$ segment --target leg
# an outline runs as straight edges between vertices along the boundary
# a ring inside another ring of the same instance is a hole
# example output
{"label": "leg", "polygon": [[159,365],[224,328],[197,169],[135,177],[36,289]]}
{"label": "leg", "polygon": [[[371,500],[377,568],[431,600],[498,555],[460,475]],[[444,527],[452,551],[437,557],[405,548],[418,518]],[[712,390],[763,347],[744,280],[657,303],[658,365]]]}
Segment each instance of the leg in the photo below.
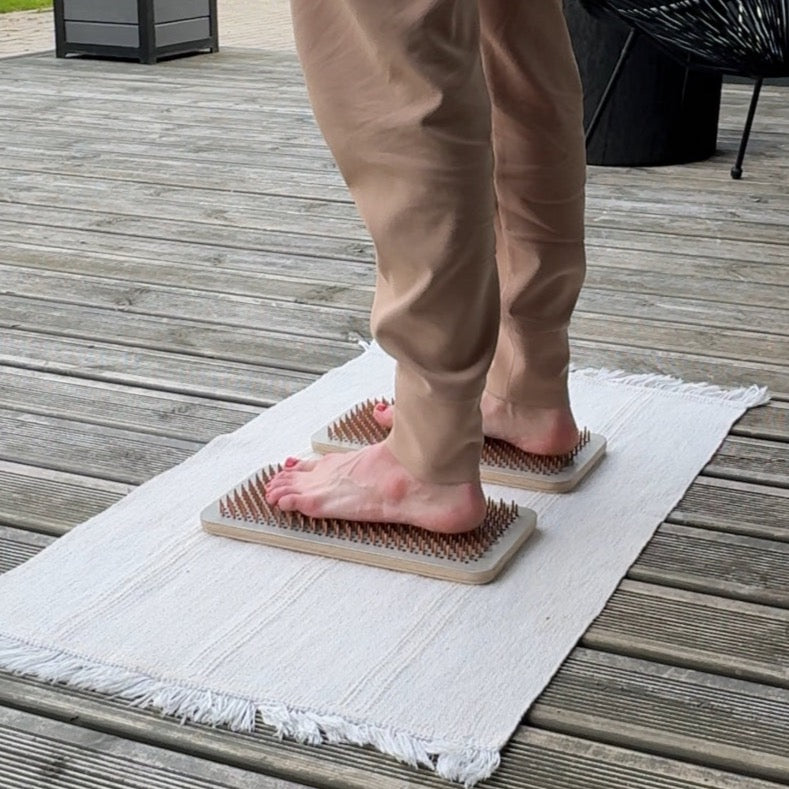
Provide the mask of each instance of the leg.
{"label": "leg", "polygon": [[[497,259],[501,291],[501,320],[497,347],[481,404],[486,435],[506,440],[526,451],[544,454],[562,454],[574,446],[579,435],[570,410],[567,389],[569,354],[567,327],[584,277],[585,259],[583,238],[585,166],[582,90],[562,10],[561,0],[480,0],[481,48],[491,104],[495,164]],[[394,410],[383,408],[374,415],[383,426],[391,425]]]}
{"label": "leg", "polygon": [[569,361],[568,326],[585,274],[584,226],[585,146],[584,142],[582,89],[560,1],[516,2],[509,0],[486,0],[480,3],[483,60],[491,99],[497,204],[497,259],[501,289],[501,324],[494,360],[489,372],[483,406],[488,433],[513,442],[529,451],[558,454],[572,447],[578,435],[569,407],[567,380]]}
{"label": "leg", "polygon": [[[499,315],[497,274],[494,259],[492,164],[489,105],[479,50],[479,18],[475,0],[394,0],[382,4],[368,0],[292,0],[297,42],[316,117],[375,243],[379,270],[371,325],[378,341],[397,361],[395,389],[399,408],[392,433],[377,453],[388,452],[413,479],[426,486],[471,486],[475,502],[482,501],[478,467],[483,435],[479,403],[495,344]],[[331,466],[334,476],[351,473],[336,457],[319,467],[301,464],[290,473],[288,493],[279,492],[280,506],[292,504],[293,485],[307,484],[298,474],[308,469],[315,479]]]}
{"label": "leg", "polygon": [[755,81],[752,97],[750,104],[742,137],[735,164],[731,170],[731,177],[734,179],[740,179],[742,175],[742,166],[749,139],[750,133],[758,102],[763,81],[764,79],[760,78]]}

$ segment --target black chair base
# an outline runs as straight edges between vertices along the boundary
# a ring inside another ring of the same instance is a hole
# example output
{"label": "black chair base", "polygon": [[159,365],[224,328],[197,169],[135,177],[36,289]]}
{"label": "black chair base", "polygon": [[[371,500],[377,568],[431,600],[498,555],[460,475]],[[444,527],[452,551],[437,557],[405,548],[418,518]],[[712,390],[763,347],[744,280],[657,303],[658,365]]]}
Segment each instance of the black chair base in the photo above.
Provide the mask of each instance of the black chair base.
{"label": "black chair base", "polygon": [[[598,126],[599,122],[627,62],[628,57],[639,33],[635,28],[631,28],[610,77],[588,124],[585,133],[585,139],[588,148]],[[743,171],[742,167],[758,103],[763,82],[763,78],[756,79],[745,125],[741,139],[736,161],[730,172],[732,178],[736,180],[741,179]]]}

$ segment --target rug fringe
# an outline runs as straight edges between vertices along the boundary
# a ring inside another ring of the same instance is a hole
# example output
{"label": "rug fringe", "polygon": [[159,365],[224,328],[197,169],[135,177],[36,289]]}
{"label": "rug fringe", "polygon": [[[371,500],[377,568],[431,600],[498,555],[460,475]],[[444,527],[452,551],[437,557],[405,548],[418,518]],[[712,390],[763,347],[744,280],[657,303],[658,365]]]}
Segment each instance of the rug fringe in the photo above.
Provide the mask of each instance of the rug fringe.
{"label": "rug fringe", "polygon": [[280,738],[289,738],[311,745],[326,743],[370,746],[414,767],[420,766],[433,770],[443,778],[463,784],[468,789],[491,775],[500,764],[499,751],[428,739],[390,728],[359,723],[340,716],[293,708],[285,704],[261,703],[249,699],[164,681],[120,666],[99,663],[70,653],[0,636],[0,667],[14,674],[32,676],[40,680],[110,695],[124,700],[141,709],[155,709],[184,723],[193,722],[214,726],[222,725],[239,732],[253,732],[258,714],[264,723],[273,727]]}
{"label": "rug fringe", "polygon": [[603,368],[571,368],[571,373],[575,377],[636,387],[669,391],[677,394],[701,397],[727,403],[740,407],[750,408],[769,403],[770,397],[768,389],[757,385],[729,388],[707,383],[688,383],[681,379],[668,375],[653,373],[629,373],[623,370]]}

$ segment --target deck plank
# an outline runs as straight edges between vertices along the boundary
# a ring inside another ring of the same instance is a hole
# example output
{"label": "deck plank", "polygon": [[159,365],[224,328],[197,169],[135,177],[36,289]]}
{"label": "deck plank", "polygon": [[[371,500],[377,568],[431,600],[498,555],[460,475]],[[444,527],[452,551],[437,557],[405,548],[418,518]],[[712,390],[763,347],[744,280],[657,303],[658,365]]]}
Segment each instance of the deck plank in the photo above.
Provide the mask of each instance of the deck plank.
{"label": "deck plank", "polygon": [[0,433],[4,436],[0,459],[72,473],[79,473],[125,484],[139,484],[185,460],[201,448],[203,443],[183,439],[140,433],[136,431],[5,409],[0,409]]}
{"label": "deck plank", "polygon": [[[81,256],[68,255],[68,237],[54,237],[50,240],[60,246],[45,246],[41,243],[14,241],[7,235],[4,242],[4,265],[22,268],[109,278],[125,282],[182,286],[186,283],[196,290],[243,294],[258,293],[277,299],[308,301],[320,296],[324,303],[369,307],[374,283],[374,273],[370,262],[332,261],[330,265],[322,258],[300,258],[297,262],[290,256],[228,254],[208,253],[201,247],[181,244],[178,249],[188,249],[180,260],[172,246],[160,244],[150,253],[166,256],[170,265],[163,266],[162,261],[136,256],[131,251],[121,254],[98,242],[95,236],[77,231],[71,241],[81,247]],[[599,291],[614,291],[705,300],[720,304],[720,295],[743,306],[772,306],[777,298],[789,300],[789,286],[785,285],[785,273],[781,267],[768,263],[741,263],[737,265],[670,253],[632,255],[620,250],[607,249],[604,253],[592,252],[586,285]]]}
{"label": "deck plank", "polygon": [[0,525],[0,573],[7,572],[31,558],[53,542],[56,538],[23,530]]}
{"label": "deck plank", "polygon": [[315,294],[311,304],[297,293],[287,302],[273,298],[200,291],[190,288],[135,284],[91,277],[14,270],[0,274],[7,281],[11,304],[24,302],[24,298],[111,309],[118,322],[125,315],[157,315],[164,318],[179,317],[221,325],[254,328],[298,336],[317,336],[316,325],[324,328],[322,336],[328,339],[344,341],[350,336],[368,332],[369,310],[350,305],[334,306],[320,303],[316,287],[310,288]]}
{"label": "deck plank", "polygon": [[711,476],[718,476],[733,480],[758,483],[784,487],[789,487],[789,449],[784,441],[768,441],[739,436],[727,437],[708,465],[704,469],[704,473]]}
{"label": "deck plank", "polygon": [[0,408],[63,418],[199,442],[206,442],[217,435],[237,429],[260,413],[261,409],[246,405],[137,387],[123,386],[97,381],[17,368],[0,366],[0,373],[3,383],[0,393]]}
{"label": "deck plank", "polygon": [[587,736],[673,758],[681,758],[768,779],[786,782],[789,778],[789,755],[785,747],[789,731],[786,707],[789,702],[789,691],[659,663],[578,648],[570,657],[530,712],[528,719],[532,724],[581,737]]}
{"label": "deck plank", "polygon": [[[289,372],[295,370],[311,373],[321,373],[327,360],[345,361],[350,350],[359,351],[358,343],[348,339],[362,336],[353,331],[353,316],[346,321],[348,329],[344,337],[330,341],[323,337],[278,332],[274,329],[250,328],[241,324],[218,324],[212,321],[178,316],[152,315],[136,312],[133,307],[112,309],[5,296],[0,298],[0,327],[12,328],[16,333],[25,332],[30,340],[34,334],[42,345],[49,342],[46,337],[80,338],[139,348],[146,351],[187,355],[195,358],[195,364],[200,365],[199,358],[269,366],[269,376],[276,369],[283,370],[288,354],[292,355]],[[275,320],[268,318],[272,326],[276,326]],[[261,305],[260,312],[265,314],[266,308]],[[346,353],[337,352],[344,346]],[[311,325],[305,319],[305,327]]]}
{"label": "deck plank", "polygon": [[748,410],[733,427],[732,434],[754,438],[763,438],[779,440],[785,442],[789,441],[789,403],[773,401],[766,406]]}
{"label": "deck plank", "polygon": [[[226,223],[249,225],[276,215],[292,229],[298,230],[306,215],[315,223],[316,232],[357,237],[365,231],[349,199],[328,201],[317,191],[299,193],[288,187],[288,194],[247,193],[213,189],[210,204],[200,197],[205,190],[128,181],[120,192],[114,179],[59,174],[57,189],[52,183],[52,174],[0,170],[0,200],[21,188],[25,205],[63,207],[73,198],[86,210],[105,210],[109,200],[117,213],[161,216],[203,222],[221,220]],[[590,222],[600,226],[619,227],[636,212],[636,219],[649,217],[649,223],[669,235],[700,235],[720,238],[735,237],[746,224],[754,239],[773,243],[789,239],[780,194],[771,202],[767,196],[757,203],[746,200],[735,203],[713,196],[708,200],[699,201],[697,192],[689,188],[648,194],[637,186],[624,187],[615,191],[598,187],[592,182],[587,191],[587,210]],[[141,153],[140,135],[132,132],[119,132],[109,141],[104,134],[93,138],[81,128],[61,130],[37,140],[35,129],[25,129],[25,140],[46,149],[55,138],[62,145],[91,153]],[[299,159],[302,170],[316,169],[326,174],[326,180],[336,184],[337,180],[322,144],[301,146],[288,139],[289,155]],[[212,125],[211,130],[222,143],[222,156],[237,164],[249,164],[260,159],[258,152],[251,150],[251,140],[228,140],[222,129]],[[201,129],[192,149],[183,134],[168,145],[153,140],[147,144],[147,155],[154,151],[164,159],[199,153],[207,135],[206,129]],[[280,164],[288,161],[279,153]]]}
{"label": "deck plank", "polygon": [[[629,685],[600,676],[600,714],[589,720],[557,721],[553,705],[535,708],[553,730],[591,728],[597,723],[602,735],[572,736],[521,725],[504,751],[501,768],[479,789],[648,789],[665,785],[666,789],[776,789],[786,777],[786,757],[775,747],[783,729],[769,733],[769,722],[782,724],[780,700],[773,689],[750,684],[746,686],[699,673],[683,672],[682,696],[677,699],[671,683],[675,670],[622,657],[619,670]],[[330,744],[316,748],[276,739],[265,725],[251,735],[195,724],[183,725],[153,712],[132,708],[89,691],[77,691],[0,673],[0,703],[59,720],[75,719],[83,726],[133,740],[154,741],[168,748],[243,769],[266,771],[293,781],[310,781],[325,789],[412,789],[419,787],[446,789],[447,782],[422,769],[415,770],[371,750]],[[710,721],[710,686],[717,683],[727,692],[726,701],[734,705],[735,717],[724,719],[727,742],[717,742],[715,731],[705,736],[705,729],[693,730],[694,721]],[[755,727],[747,742],[753,750],[729,745],[740,733],[740,721],[758,722],[753,706],[764,712],[763,725]],[[625,728],[637,749],[652,732],[661,737],[643,754],[621,747],[608,747],[624,739],[617,731]],[[618,726],[613,718],[623,706],[622,696],[628,716],[640,716],[641,728]],[[643,723],[653,699],[667,696],[669,701],[656,708],[656,714]],[[571,660],[564,676],[584,670]],[[663,673],[668,675],[668,688],[655,679]],[[718,767],[695,767],[692,762],[711,762]],[[604,656],[600,670],[618,658]],[[734,766],[735,772],[724,773],[724,764]],[[768,735],[763,743],[757,735],[764,730]],[[534,744],[548,751],[541,754]],[[581,656],[589,663],[587,650]],[[626,693],[635,684],[637,692]],[[690,719],[683,727],[683,715]],[[679,726],[683,736],[674,733]]]}
{"label": "deck plank", "polygon": [[4,787],[43,787],[54,789],[78,786],[82,789],[105,789],[109,786],[122,786],[128,789],[310,789],[304,785],[290,782],[192,757],[188,757],[158,748],[14,710],[0,708],[0,767]]}
{"label": "deck plank", "polygon": [[[3,159],[0,163],[0,377],[0,569],[11,569],[76,524],[115,502],[147,475],[140,453],[147,452],[150,475],[359,353],[357,341],[368,337],[367,313],[374,280],[374,250],[316,129],[293,56],[238,50],[141,69],[122,63],[33,56],[9,62],[0,91]],[[667,373],[691,381],[769,385],[776,401],[746,414],[674,510],[598,619],[504,752],[502,768],[486,786],[539,789],[700,789],[766,789],[788,779],[786,755],[776,747],[787,738],[786,554],[789,532],[786,444],[789,440],[788,289],[786,278],[789,197],[786,89],[765,87],[742,182],[728,179],[749,95],[748,86],[725,86],[718,154],[710,161],[665,168],[590,168],[588,192],[588,281],[572,326],[575,364]],[[118,753],[133,754],[134,739],[241,769],[324,787],[401,789],[446,783],[367,750],[337,746],[314,749],[275,740],[267,730],[248,736],[178,724],[100,696],[2,675],[0,703],[121,737]],[[77,455],[102,443],[95,458]]]}
{"label": "deck plank", "polygon": [[628,578],[768,605],[789,608],[789,543],[729,534],[673,524],[663,524],[637,561],[628,572]]}
{"label": "deck plank", "polygon": [[[155,389],[266,407],[302,389],[317,378],[317,374],[265,365],[266,359],[260,365],[247,362],[215,360],[197,355],[139,348],[119,344],[10,329],[4,332],[3,344],[0,348],[0,364],[82,377],[89,371],[89,377],[94,380]],[[358,354],[358,346],[349,345],[344,353],[335,354],[338,360],[347,361]]]}
{"label": "deck plank", "polygon": [[785,541],[789,541],[789,490],[772,488],[753,484],[700,476],[691,486],[668,518],[670,522],[682,525],[695,525],[726,532]]}
{"label": "deck plank", "polygon": [[789,610],[649,583],[625,579],[582,639],[582,644],[591,648],[671,663],[676,665],[789,688],[789,640],[785,637],[789,626]]}
{"label": "deck plank", "polygon": [[777,362],[758,362],[741,360],[734,363],[722,355],[713,356],[687,351],[649,347],[637,347],[627,343],[626,334],[619,342],[609,341],[601,331],[598,339],[571,336],[571,347],[575,364],[579,367],[603,367],[620,369],[635,373],[646,373],[655,372],[672,376],[688,382],[705,382],[734,387],[747,386],[756,383],[768,387],[773,396],[782,400],[789,399],[789,373],[786,366]]}
{"label": "deck plank", "polygon": [[0,490],[4,491],[0,499],[0,523],[26,530],[57,536],[64,534],[72,527],[103,511],[134,489],[134,485],[120,483],[34,466],[0,460]]}
{"label": "deck plank", "polygon": [[[9,296],[110,308],[125,313],[184,317],[225,324],[273,329],[298,336],[309,332],[315,326],[305,319],[311,317],[325,327],[325,336],[332,339],[367,331],[366,321],[372,304],[372,287],[357,288],[259,278],[253,291],[228,292],[217,277],[212,288],[185,286],[183,278],[177,285],[165,286],[137,280],[131,285],[127,281],[85,274],[63,274],[39,269],[1,266],[0,274]],[[787,295],[786,306],[742,305],[734,306],[725,302],[679,296],[669,297],[588,286],[579,299],[576,315],[587,322],[593,316],[633,317],[685,326],[698,326],[737,330],[743,327],[761,337],[765,354],[780,354],[785,345],[773,345],[789,302],[789,288],[785,288]],[[576,325],[583,332],[585,324],[576,317]]]}

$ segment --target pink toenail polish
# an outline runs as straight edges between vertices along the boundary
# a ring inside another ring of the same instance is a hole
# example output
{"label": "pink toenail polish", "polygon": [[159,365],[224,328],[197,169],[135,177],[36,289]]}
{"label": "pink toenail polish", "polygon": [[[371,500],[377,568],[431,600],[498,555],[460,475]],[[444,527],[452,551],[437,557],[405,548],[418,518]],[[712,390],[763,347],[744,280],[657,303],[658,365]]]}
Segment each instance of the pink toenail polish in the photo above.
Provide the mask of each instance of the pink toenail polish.
{"label": "pink toenail polish", "polygon": [[376,411],[381,412],[385,410],[386,409],[386,405],[382,403],[378,403],[377,405],[376,403],[375,409]]}
{"label": "pink toenail polish", "polygon": [[285,460],[284,466],[287,468],[291,468],[295,466],[298,462],[299,461],[295,458],[290,457]]}

